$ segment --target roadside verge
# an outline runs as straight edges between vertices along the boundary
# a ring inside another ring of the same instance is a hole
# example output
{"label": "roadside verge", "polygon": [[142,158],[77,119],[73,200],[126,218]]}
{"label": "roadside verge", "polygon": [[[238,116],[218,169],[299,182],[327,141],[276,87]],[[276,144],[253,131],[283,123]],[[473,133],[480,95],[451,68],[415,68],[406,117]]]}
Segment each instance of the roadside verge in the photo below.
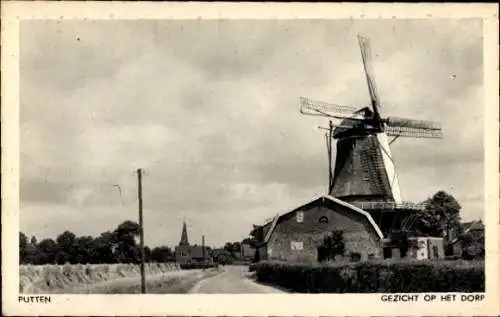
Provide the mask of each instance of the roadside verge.
{"label": "roadside verge", "polygon": [[210,276],[206,276],[206,277],[198,281],[191,287],[187,293],[194,294],[192,293],[197,293],[203,284],[204,284],[210,279],[219,277],[225,274],[227,274],[227,269],[223,268],[222,268],[221,272],[219,269],[218,273]]}

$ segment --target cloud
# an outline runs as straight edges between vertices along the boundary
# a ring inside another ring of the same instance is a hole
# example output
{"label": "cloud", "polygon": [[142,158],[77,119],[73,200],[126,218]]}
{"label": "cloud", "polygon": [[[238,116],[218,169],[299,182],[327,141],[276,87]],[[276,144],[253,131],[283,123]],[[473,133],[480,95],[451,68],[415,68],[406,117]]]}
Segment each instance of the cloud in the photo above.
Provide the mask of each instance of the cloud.
{"label": "cloud", "polygon": [[375,73],[385,115],[441,121],[445,135],[443,140],[400,139],[394,144],[393,150],[403,194],[408,199],[420,201],[442,188],[451,191],[461,203],[468,218],[477,218],[482,215],[483,169],[482,127],[483,117],[481,24],[476,20],[451,21],[447,20],[367,20],[293,20],[191,21],[23,21],[21,31],[21,229],[31,235],[54,237],[68,228],[78,234],[95,234],[112,229],[123,220],[136,219],[137,200],[136,168],[143,168],[146,243],[174,245],[179,240],[182,221],[186,219],[193,239],[204,234],[210,243],[217,245],[246,236],[253,224],[298,205],[325,191],[327,165],[324,136],[316,127],[325,123],[324,119],[301,116],[298,112],[298,97],[302,95],[317,99],[360,107],[370,104],[356,40],[356,33],[362,32],[371,38]]}

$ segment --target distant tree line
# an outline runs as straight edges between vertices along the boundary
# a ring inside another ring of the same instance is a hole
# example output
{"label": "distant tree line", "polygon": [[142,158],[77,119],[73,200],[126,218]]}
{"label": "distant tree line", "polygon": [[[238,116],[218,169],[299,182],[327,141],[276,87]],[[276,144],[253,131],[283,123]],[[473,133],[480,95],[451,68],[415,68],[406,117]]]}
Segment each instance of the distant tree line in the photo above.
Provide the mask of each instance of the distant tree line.
{"label": "distant tree line", "polygon": [[[98,237],[86,236],[77,237],[74,233],[67,231],[60,234],[55,240],[49,238],[38,241],[35,235],[29,239],[27,235],[22,232],[19,233],[19,256],[21,264],[32,264],[36,265],[51,264],[89,264],[112,263],[140,263],[142,254],[136,239],[139,235],[139,225],[135,222],[129,221],[125,221],[118,226],[114,231],[108,231],[101,233]],[[152,248],[145,246],[144,249],[146,262],[165,262],[176,261],[172,249],[167,246],[163,246]]]}

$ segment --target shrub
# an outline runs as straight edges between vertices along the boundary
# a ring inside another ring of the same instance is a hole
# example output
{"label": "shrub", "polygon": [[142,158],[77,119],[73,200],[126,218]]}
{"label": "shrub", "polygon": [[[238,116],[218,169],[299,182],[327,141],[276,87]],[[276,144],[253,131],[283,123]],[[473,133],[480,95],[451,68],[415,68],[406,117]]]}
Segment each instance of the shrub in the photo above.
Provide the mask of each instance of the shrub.
{"label": "shrub", "polygon": [[255,272],[257,270],[258,264],[259,263],[253,263],[249,265],[249,272]]}
{"label": "shrub", "polygon": [[357,262],[361,261],[361,254],[356,252],[352,252],[351,254],[350,252],[350,261],[353,262]]}
{"label": "shrub", "polygon": [[338,255],[343,255],[345,250],[345,244],[343,235],[343,231],[336,230],[331,232],[331,234],[327,235],[323,238],[322,244],[318,248],[318,258],[320,262],[327,261],[334,259]]}
{"label": "shrub", "polygon": [[427,261],[405,260],[391,260],[388,261],[345,263],[310,264],[269,261],[263,261],[252,266],[250,270],[255,270],[258,281],[271,284],[285,288],[293,292],[310,293],[362,293],[425,292],[484,292],[485,287],[484,276],[484,261],[469,262],[465,261]]}

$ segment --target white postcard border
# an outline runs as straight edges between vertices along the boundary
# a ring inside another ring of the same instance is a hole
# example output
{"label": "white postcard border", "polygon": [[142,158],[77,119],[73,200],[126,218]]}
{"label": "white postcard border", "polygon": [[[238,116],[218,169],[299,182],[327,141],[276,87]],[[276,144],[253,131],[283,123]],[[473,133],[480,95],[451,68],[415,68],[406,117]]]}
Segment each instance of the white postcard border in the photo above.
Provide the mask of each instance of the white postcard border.
{"label": "white postcard border", "polygon": [[[2,168],[3,195],[2,200],[2,263],[3,311],[10,315],[193,315],[199,316],[236,315],[268,316],[357,315],[496,315],[500,312],[499,226],[498,129],[498,6],[482,4],[373,4],[240,3],[176,3],[64,2],[3,2],[2,7]],[[404,18],[423,19],[432,18],[483,18],[484,27],[485,125],[484,135],[485,153],[485,194],[486,258],[486,299],[481,302],[464,303],[428,302],[423,301],[394,303],[382,302],[379,294],[330,294],[204,295],[51,295],[51,304],[22,304],[17,302],[19,279],[18,273],[19,147],[19,21],[25,19],[139,19],[294,19],[349,18],[353,19]]]}

